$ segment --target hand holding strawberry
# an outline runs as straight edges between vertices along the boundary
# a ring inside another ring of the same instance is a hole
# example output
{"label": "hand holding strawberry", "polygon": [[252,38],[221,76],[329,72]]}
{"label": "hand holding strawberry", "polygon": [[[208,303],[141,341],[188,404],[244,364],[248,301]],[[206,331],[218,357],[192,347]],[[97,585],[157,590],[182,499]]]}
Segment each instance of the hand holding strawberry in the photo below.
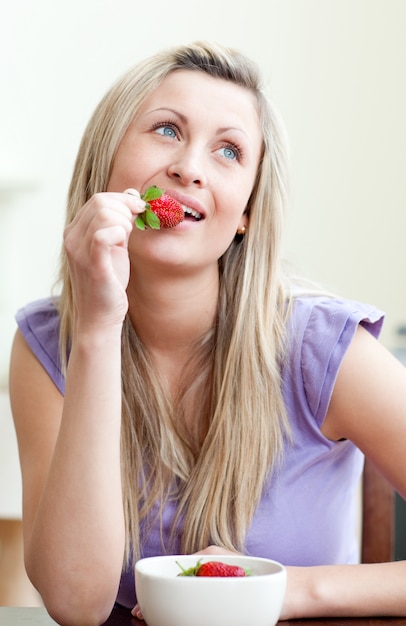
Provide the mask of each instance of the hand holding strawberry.
{"label": "hand holding strawberry", "polygon": [[178,564],[182,571],[178,576],[193,576],[216,577],[240,577],[249,576],[250,572],[239,566],[226,564],[222,562],[215,561],[211,561],[203,563],[199,560],[195,566],[185,569],[178,563]]}
{"label": "hand holding strawberry", "polygon": [[184,218],[184,212],[181,204],[167,194],[161,189],[156,186],[150,186],[141,197],[146,203],[146,207],[144,212],[136,217],[135,224],[138,229],[143,230],[147,227],[154,229],[167,228],[171,228],[177,226]]}

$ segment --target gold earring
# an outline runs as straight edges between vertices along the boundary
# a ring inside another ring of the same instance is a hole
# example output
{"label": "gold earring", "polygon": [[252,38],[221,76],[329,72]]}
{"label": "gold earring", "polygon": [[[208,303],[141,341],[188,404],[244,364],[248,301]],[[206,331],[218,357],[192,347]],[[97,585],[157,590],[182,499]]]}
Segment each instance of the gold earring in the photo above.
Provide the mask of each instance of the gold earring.
{"label": "gold earring", "polygon": [[244,236],[246,232],[246,228],[243,224],[243,226],[237,229],[237,234],[241,236]]}

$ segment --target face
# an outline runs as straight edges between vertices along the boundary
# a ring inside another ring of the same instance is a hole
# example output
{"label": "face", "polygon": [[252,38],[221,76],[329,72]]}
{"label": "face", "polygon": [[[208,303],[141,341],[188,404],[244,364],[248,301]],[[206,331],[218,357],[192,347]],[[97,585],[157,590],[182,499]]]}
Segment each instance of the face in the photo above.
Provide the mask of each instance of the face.
{"label": "face", "polygon": [[120,192],[130,187],[138,189],[141,193],[152,184],[162,188],[186,207],[185,220],[175,228],[143,231],[134,230],[130,239],[130,256],[141,258],[191,267],[201,264],[215,264],[231,243],[239,227],[249,225],[245,211],[255,180],[262,148],[262,139],[255,97],[249,91],[230,82],[212,77],[198,71],[179,70],[168,75],[153,94],[147,99],[121,142],[114,162],[108,190]]}

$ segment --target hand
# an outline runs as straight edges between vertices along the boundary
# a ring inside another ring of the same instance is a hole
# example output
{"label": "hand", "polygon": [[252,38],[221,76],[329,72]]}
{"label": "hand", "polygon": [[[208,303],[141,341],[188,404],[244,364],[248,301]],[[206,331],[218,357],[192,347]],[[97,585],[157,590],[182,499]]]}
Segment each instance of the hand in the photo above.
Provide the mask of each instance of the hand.
{"label": "hand", "polygon": [[136,619],[142,620],[144,619],[139,605],[138,602],[134,607],[131,612],[132,616],[138,618]]}
{"label": "hand", "polygon": [[195,553],[195,554],[200,555],[231,555],[242,554],[235,551],[231,551],[227,549],[215,545],[211,545],[206,548]]}
{"label": "hand", "polygon": [[132,231],[135,217],[144,210],[145,204],[134,189],[123,193],[97,193],[85,204],[65,230],[64,243],[69,265],[75,307],[76,321],[85,326],[109,325],[122,324],[128,307],[126,292],[130,271],[130,263],[128,253],[128,240]]}

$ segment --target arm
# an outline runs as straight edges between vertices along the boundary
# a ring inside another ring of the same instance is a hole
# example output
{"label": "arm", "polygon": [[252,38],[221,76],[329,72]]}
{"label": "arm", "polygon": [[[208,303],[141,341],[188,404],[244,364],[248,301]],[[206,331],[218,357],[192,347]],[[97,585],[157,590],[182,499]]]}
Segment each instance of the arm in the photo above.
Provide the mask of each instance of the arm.
{"label": "arm", "polygon": [[66,231],[66,248],[69,259],[75,304],[74,328],[64,398],[59,393],[18,332],[14,342],[10,372],[10,393],[19,445],[23,483],[23,518],[26,568],[31,579],[49,611],[60,624],[100,624],[106,620],[115,602],[122,567],[124,546],[124,523],[121,488],[120,450],[121,400],[121,327],[127,307],[125,290],[128,280],[129,265],[127,243],[134,216],[142,207],[133,196],[117,194],[100,194],[88,203]]}
{"label": "arm", "polygon": [[[110,373],[113,377],[104,388],[103,398],[93,392],[106,377],[107,372],[95,371],[96,361],[88,357],[85,350],[78,349],[72,357],[65,402],[18,332],[14,342],[10,391],[19,444],[23,483],[23,521],[26,569],[31,580],[40,593],[46,607],[59,623],[66,624],[75,623],[75,614],[89,616],[101,614],[107,617],[113,605],[121,571],[124,540],[119,463],[119,426],[120,422],[119,395],[115,389],[113,367]],[[104,363],[100,353],[99,364]]]}
{"label": "arm", "polygon": [[306,568],[302,567],[287,567],[287,586],[284,604],[280,620],[325,617],[406,616],[405,596],[406,561],[389,563],[348,565],[314,566]]}
{"label": "arm", "polygon": [[[352,440],[374,463],[402,496],[406,497],[406,369],[364,329],[360,327],[341,365],[326,419],[322,428],[324,434],[334,440],[345,438]],[[306,617],[339,616],[406,615],[406,596],[404,592],[406,576],[406,562],[395,563],[311,567],[307,568],[288,568],[288,585],[282,618],[287,619]]]}
{"label": "arm", "polygon": [[406,368],[387,350],[364,329],[360,327],[341,365],[326,419],[322,428],[325,435],[332,439],[346,438],[352,441],[371,459],[386,478],[401,495],[406,498]]}

